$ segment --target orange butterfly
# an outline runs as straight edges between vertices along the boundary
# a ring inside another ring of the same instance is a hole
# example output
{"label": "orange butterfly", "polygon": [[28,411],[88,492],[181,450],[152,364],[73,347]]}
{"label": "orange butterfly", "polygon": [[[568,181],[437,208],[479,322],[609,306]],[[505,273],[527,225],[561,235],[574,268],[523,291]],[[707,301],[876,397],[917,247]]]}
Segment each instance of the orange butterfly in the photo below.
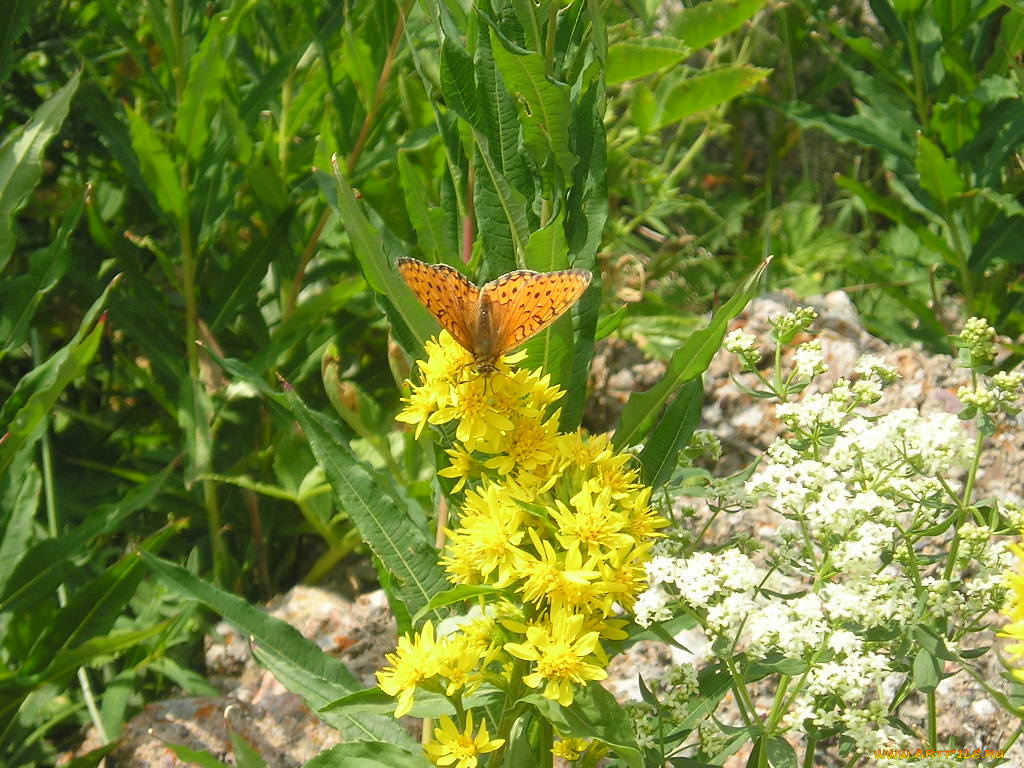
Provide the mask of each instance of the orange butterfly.
{"label": "orange butterfly", "polygon": [[553,323],[577,301],[589,285],[592,276],[587,270],[575,269],[545,273],[523,270],[512,271],[480,287],[473,284],[457,270],[445,264],[429,264],[410,258],[399,258],[398,267],[403,279],[418,299],[461,346],[472,354],[478,371],[484,374],[493,373],[498,359]]}

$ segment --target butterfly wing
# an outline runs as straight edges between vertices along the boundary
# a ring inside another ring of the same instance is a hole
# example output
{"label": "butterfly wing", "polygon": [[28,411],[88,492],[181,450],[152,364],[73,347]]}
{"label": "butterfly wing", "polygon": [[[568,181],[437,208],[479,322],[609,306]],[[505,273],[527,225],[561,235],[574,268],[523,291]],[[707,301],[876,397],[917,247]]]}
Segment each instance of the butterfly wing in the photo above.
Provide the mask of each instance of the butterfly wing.
{"label": "butterfly wing", "polygon": [[570,308],[580,297],[589,285],[592,276],[589,271],[577,269],[540,273],[522,270],[509,273],[500,277],[484,286],[496,329],[494,351],[498,355],[510,351],[549,326]]}
{"label": "butterfly wing", "polygon": [[473,347],[471,315],[477,309],[479,289],[457,270],[445,264],[428,264],[415,259],[404,257],[398,260],[398,267],[401,277],[420,302],[433,314],[444,329],[448,331],[459,344],[472,353]]}

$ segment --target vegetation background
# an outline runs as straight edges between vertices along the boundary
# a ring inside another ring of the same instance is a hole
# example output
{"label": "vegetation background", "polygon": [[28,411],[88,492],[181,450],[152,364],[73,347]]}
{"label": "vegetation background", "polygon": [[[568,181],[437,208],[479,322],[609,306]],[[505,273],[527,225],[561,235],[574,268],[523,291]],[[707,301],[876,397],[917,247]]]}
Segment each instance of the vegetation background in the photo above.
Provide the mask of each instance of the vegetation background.
{"label": "vegetation background", "polygon": [[[431,508],[433,455],[393,424],[402,380],[432,322],[402,290],[390,265],[401,255],[457,264],[487,280],[522,263],[541,269],[584,265],[598,277],[576,313],[577,339],[562,327],[529,352],[573,392],[563,423],[579,423],[593,341],[614,334],[673,364],[656,398],[631,403],[616,439],[621,446],[645,442],[647,479],[655,483],[675,461],[683,435],[667,435],[655,415],[709,360],[728,320],[755,290],[748,278],[769,253],[775,262],[757,290],[849,291],[868,329],[889,341],[953,353],[949,334],[969,315],[986,316],[1010,342],[1009,368],[1021,360],[1024,102],[1021,98],[1024,7],[1014,0],[608,2],[239,0],[218,4],[193,0],[7,0],[0,8],[0,732],[0,757],[10,765],[50,765],[93,722],[111,739],[141,705],[178,689],[202,694],[201,640],[215,611],[259,627],[271,667],[290,664],[296,687],[321,705],[352,690],[342,669],[329,690],[305,673],[324,661],[251,606],[297,583],[319,583],[366,560],[369,544],[391,572],[371,511],[403,509],[423,531]],[[413,611],[427,600],[395,589],[398,603]],[[440,580],[423,540],[415,539],[427,573]],[[706,330],[706,314],[734,295]]]}

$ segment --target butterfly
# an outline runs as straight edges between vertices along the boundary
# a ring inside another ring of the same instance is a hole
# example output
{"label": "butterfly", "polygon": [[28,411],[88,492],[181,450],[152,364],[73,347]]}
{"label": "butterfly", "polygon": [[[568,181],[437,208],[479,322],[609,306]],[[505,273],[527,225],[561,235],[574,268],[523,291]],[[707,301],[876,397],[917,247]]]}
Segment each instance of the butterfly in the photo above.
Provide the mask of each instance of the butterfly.
{"label": "butterfly", "polygon": [[498,359],[553,323],[579,299],[590,283],[592,274],[586,270],[574,269],[543,273],[520,269],[503,275],[479,288],[457,270],[445,264],[428,264],[412,258],[400,258],[397,263],[400,274],[413,293],[460,345],[472,354],[477,370],[483,374],[493,373]]}

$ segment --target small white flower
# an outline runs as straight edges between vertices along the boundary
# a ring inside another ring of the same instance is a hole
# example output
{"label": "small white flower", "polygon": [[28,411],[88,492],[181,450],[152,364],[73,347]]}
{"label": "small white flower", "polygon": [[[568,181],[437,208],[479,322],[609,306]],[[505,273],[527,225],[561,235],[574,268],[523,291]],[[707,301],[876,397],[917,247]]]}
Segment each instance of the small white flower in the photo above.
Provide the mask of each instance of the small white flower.
{"label": "small white flower", "polygon": [[803,378],[811,378],[828,370],[828,366],[824,361],[824,357],[820,340],[815,339],[804,343],[797,347],[793,354],[793,362],[797,376]]}

